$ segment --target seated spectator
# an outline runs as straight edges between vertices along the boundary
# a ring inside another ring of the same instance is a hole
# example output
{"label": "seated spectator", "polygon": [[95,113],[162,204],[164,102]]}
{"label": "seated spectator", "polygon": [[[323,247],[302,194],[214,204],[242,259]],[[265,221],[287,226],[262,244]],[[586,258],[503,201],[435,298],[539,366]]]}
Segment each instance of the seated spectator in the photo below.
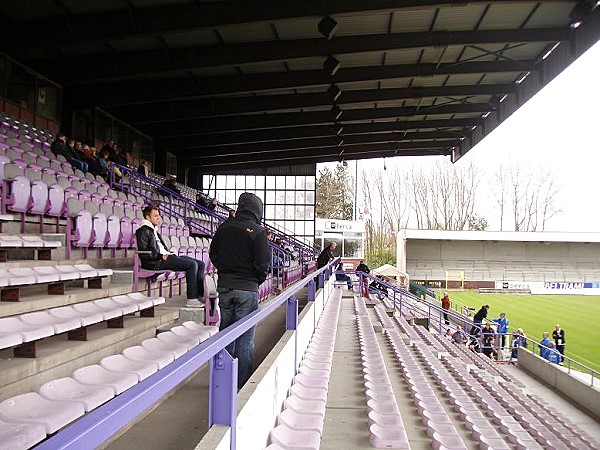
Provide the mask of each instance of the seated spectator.
{"label": "seated spectator", "polygon": [[100,175],[102,170],[100,164],[96,155],[95,148],[87,145],[82,145],[82,152],[84,156],[85,161],[88,165],[88,171],[94,175]]}
{"label": "seated spectator", "polygon": [[212,198],[210,202],[207,207],[212,211],[214,211],[216,208],[218,204],[218,200],[216,198]]}
{"label": "seated spectator", "polygon": [[368,288],[369,293],[375,295],[381,300],[388,295],[386,286],[380,283],[379,279],[373,279]]}
{"label": "seated spectator", "polygon": [[452,336],[453,334],[451,328],[448,328],[445,333],[444,336],[446,339],[452,341]]}
{"label": "seated spectator", "polygon": [[149,162],[145,160],[141,160],[140,164],[137,170],[137,172],[145,177],[148,177],[149,175],[150,170],[149,167]]}
{"label": "seated spectator", "polygon": [[84,172],[84,173],[88,171],[88,165],[83,161],[78,159],[74,149],[75,141],[70,139],[67,143],[66,135],[63,133],[58,133],[57,137],[51,146],[51,150],[56,156],[60,155],[64,156],[67,161],[75,168],[80,170]]}
{"label": "seated spectator", "polygon": [[180,191],[176,185],[176,177],[172,176],[173,175],[168,175],[165,179],[162,186],[180,195]]}
{"label": "seated spectator", "polygon": [[494,337],[496,333],[494,329],[491,327],[491,323],[487,322],[486,322],[483,327],[481,331],[483,335],[483,338],[490,336]]}
{"label": "seated spectator", "polygon": [[451,341],[454,343],[459,344],[465,344],[467,343],[467,339],[466,335],[462,329],[462,325],[457,325],[456,330],[452,335],[452,337]]}
{"label": "seated spectator", "polygon": [[234,219],[236,216],[236,211],[234,210],[229,210],[228,216],[228,220],[230,219]]}
{"label": "seated spectator", "polygon": [[471,333],[469,337],[468,348],[475,353],[479,353],[480,349],[480,340],[481,332],[480,334],[479,332],[475,334]]}
{"label": "seated spectator", "polygon": [[200,193],[199,192],[196,196],[196,204],[200,207],[208,209],[209,207],[209,203],[207,198],[204,194]]}
{"label": "seated spectator", "polygon": [[483,335],[485,336],[483,341],[482,352],[483,354],[491,359],[497,359],[498,354],[495,348],[494,343],[494,337],[492,336],[486,335],[488,336]]}
{"label": "seated spectator", "polygon": [[343,267],[343,263],[340,262],[336,270],[336,281],[346,282],[349,290],[352,290],[352,282],[350,277],[345,271]]}
{"label": "seated spectator", "polygon": [[109,171],[109,167],[110,163],[109,158],[109,154],[107,150],[102,150],[100,153],[98,160],[99,168],[100,173],[98,174],[101,176],[106,180],[108,179]]}

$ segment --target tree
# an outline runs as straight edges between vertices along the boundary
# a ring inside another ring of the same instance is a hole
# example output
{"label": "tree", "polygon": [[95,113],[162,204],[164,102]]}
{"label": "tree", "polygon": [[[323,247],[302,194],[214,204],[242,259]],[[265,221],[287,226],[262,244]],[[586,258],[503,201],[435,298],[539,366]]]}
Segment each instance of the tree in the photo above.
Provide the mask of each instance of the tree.
{"label": "tree", "polygon": [[528,168],[522,165],[516,164],[507,166],[501,165],[496,172],[494,179],[498,182],[493,188],[495,198],[500,208],[501,226],[505,208],[511,208],[514,231],[544,231],[549,219],[562,212],[556,205],[556,200],[561,188],[556,181],[556,174],[550,169],[539,166],[534,168]]}
{"label": "tree", "polygon": [[326,167],[320,171],[316,182],[316,216],[322,218],[344,220],[352,220],[354,206],[353,201],[352,183],[348,171],[347,167],[342,164],[338,164],[333,172]]}

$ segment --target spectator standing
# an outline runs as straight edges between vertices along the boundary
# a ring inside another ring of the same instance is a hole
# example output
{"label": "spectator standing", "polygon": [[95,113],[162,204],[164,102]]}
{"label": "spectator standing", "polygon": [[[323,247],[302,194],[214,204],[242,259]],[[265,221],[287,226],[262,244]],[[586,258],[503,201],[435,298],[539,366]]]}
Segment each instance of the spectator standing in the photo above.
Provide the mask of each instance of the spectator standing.
{"label": "spectator standing", "polygon": [[511,361],[518,358],[518,348],[521,347],[527,348],[527,339],[522,329],[523,328],[518,328],[513,334],[512,348],[511,353]]}
{"label": "spectator standing", "polygon": [[449,325],[450,323],[447,311],[450,309],[451,303],[450,299],[448,295],[448,292],[444,292],[444,294],[441,300],[441,304],[443,311],[444,309],[443,316],[446,325]]}
{"label": "spectator standing", "polygon": [[541,342],[540,343],[540,357],[547,359],[548,354],[551,341],[550,342],[549,334],[546,330],[544,333],[543,331],[543,338]]}
{"label": "spectator standing", "polygon": [[[236,216],[222,223],[217,230],[210,246],[210,258],[219,273],[218,283],[219,301],[221,315],[220,330],[224,329],[258,309],[258,288],[265,280],[268,274],[271,257],[265,229],[261,224],[263,215],[263,203],[256,195],[249,193],[242,193],[239,198]],[[238,359],[238,388],[242,387],[251,376],[255,328],[254,326],[226,347],[231,356]]]}
{"label": "spectator standing", "polygon": [[483,320],[487,317],[487,314],[490,307],[489,305],[483,305],[480,309],[475,315],[473,319],[473,326],[470,333],[471,335],[478,333],[481,328]]}
{"label": "spectator standing", "polygon": [[492,319],[493,322],[498,324],[497,331],[501,336],[501,346],[506,348],[506,341],[507,335],[509,331],[509,321],[506,317],[506,314],[502,311],[497,319]]}
{"label": "spectator standing", "polygon": [[322,251],[319,255],[317,259],[317,268],[319,269],[326,266],[329,262],[334,257],[333,253],[337,246],[336,242],[330,242]]}
{"label": "spectator standing", "polygon": [[363,261],[360,261],[360,262],[356,269],[357,272],[362,272],[368,274],[370,273],[370,269],[367,264]]}
{"label": "spectator standing", "polygon": [[167,175],[162,185],[163,187],[168,189],[178,194],[180,194],[180,190],[179,189],[176,185],[176,179],[175,177],[171,175]]}
{"label": "spectator standing", "polygon": [[204,303],[198,299],[204,298],[204,271],[205,267],[204,262],[185,256],[179,256],[169,252],[157,228],[160,221],[160,215],[158,209],[155,205],[151,205],[144,208],[143,213],[144,219],[140,227],[136,232],[136,238],[139,255],[142,267],[147,270],[162,270],[185,271],[186,275],[187,302],[185,306],[192,307],[202,307]]}
{"label": "spectator standing", "polygon": [[560,354],[560,359],[559,364],[562,364],[564,359],[564,353],[566,341],[565,338],[565,332],[559,324],[555,324],[555,329],[552,334],[552,338],[553,338],[556,349]]}
{"label": "spectator standing", "polygon": [[138,174],[143,175],[141,176],[148,177],[149,175],[149,163],[145,160],[141,160],[140,165],[139,165],[137,170]]}
{"label": "spectator standing", "polygon": [[553,364],[560,364],[561,362],[561,354],[556,350],[554,342],[550,341],[549,344],[549,348],[545,357],[546,360]]}

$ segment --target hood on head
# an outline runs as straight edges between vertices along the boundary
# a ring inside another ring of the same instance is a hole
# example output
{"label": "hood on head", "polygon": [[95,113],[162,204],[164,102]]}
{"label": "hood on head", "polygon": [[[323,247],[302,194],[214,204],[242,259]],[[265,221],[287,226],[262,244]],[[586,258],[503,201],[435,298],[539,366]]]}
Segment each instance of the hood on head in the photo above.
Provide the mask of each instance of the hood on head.
{"label": "hood on head", "polygon": [[238,200],[238,206],[237,210],[236,215],[251,215],[256,221],[258,223],[262,222],[263,212],[263,204],[260,198],[254,194],[245,192],[241,194]]}

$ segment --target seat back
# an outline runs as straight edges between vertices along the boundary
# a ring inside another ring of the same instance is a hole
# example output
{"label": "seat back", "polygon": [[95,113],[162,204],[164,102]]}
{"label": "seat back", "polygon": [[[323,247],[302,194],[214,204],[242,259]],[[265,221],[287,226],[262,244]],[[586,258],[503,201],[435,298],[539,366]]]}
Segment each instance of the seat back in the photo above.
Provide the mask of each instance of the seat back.
{"label": "seat back", "polygon": [[78,247],[90,247],[95,238],[93,227],[93,218],[89,211],[83,209],[78,212],[75,221],[75,231],[72,237],[73,244]]}
{"label": "seat back", "polygon": [[8,209],[12,210],[12,211],[24,213],[28,211],[32,205],[31,190],[31,185],[29,180],[25,176],[19,175],[11,182],[11,192],[10,197],[7,202]]}
{"label": "seat back", "polygon": [[108,235],[106,243],[106,247],[112,248],[116,248],[120,246],[122,241],[121,220],[115,215],[113,214],[107,217],[107,229]]}
{"label": "seat back", "polygon": [[65,215],[66,211],[65,195],[63,187],[57,183],[53,183],[50,187],[48,191],[48,195],[49,205],[46,214],[53,217],[62,217]]}
{"label": "seat back", "polygon": [[42,216],[45,215],[49,207],[49,193],[48,186],[41,180],[37,180],[32,183],[31,187],[31,191],[32,205],[29,211],[30,214],[34,214]]}

